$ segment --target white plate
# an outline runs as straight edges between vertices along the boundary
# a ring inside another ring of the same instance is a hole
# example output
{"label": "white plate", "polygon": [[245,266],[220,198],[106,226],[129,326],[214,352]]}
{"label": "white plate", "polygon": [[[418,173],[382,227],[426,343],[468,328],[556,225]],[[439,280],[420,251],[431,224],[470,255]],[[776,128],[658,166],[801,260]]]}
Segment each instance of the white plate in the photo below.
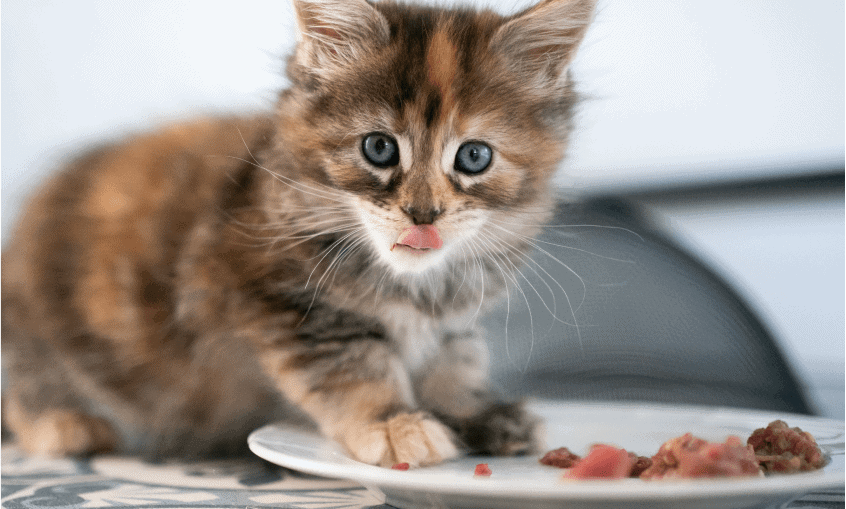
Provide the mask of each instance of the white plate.
{"label": "white plate", "polygon": [[[253,432],[249,438],[249,446],[254,453],[271,462],[296,470],[325,477],[351,479],[385,494],[387,503],[403,509],[441,507],[503,509],[624,507],[629,508],[740,508],[763,507],[791,499],[814,490],[835,488],[844,486],[844,422],[798,415],[708,407],[544,401],[534,401],[528,407],[546,420],[548,449],[564,446],[583,456],[590,444],[599,442],[614,444],[641,455],[652,456],[662,443],[687,432],[711,441],[723,441],[731,433],[744,439],[755,429],[779,418],[814,435],[830,462],[820,471],[783,476],[754,478],[666,481],[619,480],[564,481],[559,469],[538,464],[538,456],[514,458],[466,457],[431,467],[400,471],[367,465],[351,459],[338,444],[320,436],[291,427],[270,425]],[[488,463],[493,473],[489,478],[474,477],[474,468],[477,463]]]}

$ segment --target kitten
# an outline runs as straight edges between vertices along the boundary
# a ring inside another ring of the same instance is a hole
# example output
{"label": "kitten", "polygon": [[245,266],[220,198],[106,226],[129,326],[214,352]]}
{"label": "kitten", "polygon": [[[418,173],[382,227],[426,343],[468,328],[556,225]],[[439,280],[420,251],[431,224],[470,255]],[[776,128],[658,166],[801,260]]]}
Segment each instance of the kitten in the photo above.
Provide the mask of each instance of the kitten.
{"label": "kitten", "polygon": [[551,178],[565,151],[575,97],[567,69],[593,14],[592,0],[547,0],[507,18],[486,10],[448,9],[359,0],[294,0],[299,42],[286,67],[291,86],[280,94],[275,110],[264,115],[196,120],[100,147],[75,160],[43,188],[26,209],[2,259],[2,348],[7,381],[3,417],[25,450],[70,456],[112,450],[156,456],[222,454],[244,446],[246,434],[266,422],[300,413],[362,461],[373,464],[434,464],[465,451],[510,455],[537,449],[540,424],[519,405],[501,402],[488,386],[486,348],[472,321],[507,283],[501,267],[518,265],[530,248],[524,236],[537,234],[537,224],[548,217],[553,205]]}

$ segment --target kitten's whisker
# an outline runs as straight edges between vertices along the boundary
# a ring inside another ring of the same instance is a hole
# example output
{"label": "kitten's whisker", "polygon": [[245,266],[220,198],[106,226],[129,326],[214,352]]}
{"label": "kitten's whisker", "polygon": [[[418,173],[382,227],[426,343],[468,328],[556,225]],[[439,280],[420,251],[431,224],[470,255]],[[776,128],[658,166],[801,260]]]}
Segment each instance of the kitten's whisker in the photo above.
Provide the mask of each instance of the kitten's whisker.
{"label": "kitten's whisker", "polygon": [[569,326],[579,327],[578,322],[570,323],[557,316],[557,301],[554,291],[551,286],[547,283],[545,278],[532,267],[532,263],[540,269],[566,296],[567,292],[558,280],[553,276],[541,265],[529,255],[521,251],[500,237],[493,235],[493,232],[490,232],[494,239],[505,246],[520,259],[527,261],[526,266],[533,271],[538,278],[548,289],[553,299],[553,310],[550,310],[542,297],[541,300],[546,308],[551,314],[554,320]]}
{"label": "kitten's whisker", "polygon": [[[461,289],[462,288],[466,279],[467,273],[467,254],[462,242],[459,246],[462,252],[462,256],[464,264],[464,268],[462,274],[462,278],[461,282],[459,286],[455,291],[452,302],[454,306],[455,300],[459,294]],[[453,270],[455,267],[453,265]]]}
{"label": "kitten's whisker", "polygon": [[[241,134],[240,128],[236,128],[247,152],[252,159],[252,161],[248,161],[243,159],[239,159],[242,161],[249,164],[253,164],[255,167],[263,169],[275,175],[282,176],[277,173],[270,170],[259,163],[257,158],[255,157],[246,141],[245,140],[242,133]],[[328,190],[331,194],[335,194],[342,197],[343,195],[337,192],[337,190],[327,186],[317,183]]]}
{"label": "kitten's whisker", "polygon": [[499,219],[491,219],[491,221],[501,224],[522,227],[535,227],[545,229],[553,229],[557,228],[564,229],[591,228],[617,230],[625,232],[635,236],[641,241],[645,241],[641,235],[628,228],[618,226],[590,224],[553,224],[525,223],[506,221]]}
{"label": "kitten's whisker", "polygon": [[[315,265],[310,273],[304,286],[306,290],[314,274],[314,273],[323,261],[334,249],[342,244],[344,241],[356,232],[354,231],[336,240],[325,250],[326,252],[320,260]],[[309,305],[298,325],[302,324],[313,306],[319,291],[319,281]],[[324,272],[323,276],[320,279],[322,280],[326,273]]]}
{"label": "kitten's whisker", "polygon": [[386,279],[390,273],[390,270],[385,270],[382,276],[377,284],[375,293],[374,294],[374,308],[378,303],[379,299],[382,294],[382,287]]}
{"label": "kitten's whisker", "polygon": [[479,304],[476,311],[467,324],[474,323],[482,308],[485,292],[485,273],[482,267],[481,260],[475,245],[475,241],[472,239],[468,239],[468,246],[471,250],[476,263],[475,265],[479,271],[481,283],[481,287]]}
{"label": "kitten's whisker", "polygon": [[[553,314],[553,318],[576,328],[577,335],[580,346],[583,352],[583,341],[581,333],[581,328],[576,317],[576,313],[584,303],[586,298],[586,285],[582,277],[566,264],[540,247],[534,244],[531,239],[525,239],[529,245],[531,245],[564,267],[578,279],[581,283],[583,292],[581,301],[575,309],[567,291],[558,283],[556,279],[551,277],[561,289],[568,304],[574,324],[570,324],[560,319]],[[515,233],[496,225],[492,225],[507,233]],[[538,264],[539,267],[547,274],[549,273]],[[525,258],[531,260],[531,257],[527,256]]]}
{"label": "kitten's whisker", "polygon": [[[509,342],[509,332],[510,310],[510,293],[508,289],[508,279],[502,267],[496,260],[491,257],[491,253],[486,254],[492,259],[502,275],[503,279],[503,284],[506,294],[506,305],[507,305],[505,321],[505,342],[506,356],[509,362],[513,362],[510,351]],[[515,283],[515,287],[520,288],[512,271],[511,280]]]}
{"label": "kitten's whisker", "polygon": [[[529,316],[530,328],[530,346],[525,366],[522,369],[518,368],[524,374],[528,369],[535,341],[534,324],[533,315],[531,310],[531,306],[525,293],[516,278],[516,276],[512,276],[516,287],[523,297],[526,304]],[[515,271],[528,283],[543,302],[543,299],[535,288],[518,267],[506,257],[506,261],[512,265],[512,271]],[[493,260],[492,253],[498,253],[491,244],[490,240],[485,238],[484,233],[480,229],[480,240],[485,240],[489,248],[488,255]],[[506,350],[510,360],[510,353],[508,353],[508,337],[506,334]]]}
{"label": "kitten's whisker", "polygon": [[578,274],[569,266],[537,244],[534,239],[523,236],[520,234],[497,225],[493,224],[491,225],[515,237],[521,238],[528,244],[547,256],[554,261],[562,266],[579,280],[583,288],[583,292],[581,301],[575,310],[578,311],[584,303],[587,291],[586,290],[587,286],[582,277]]}
{"label": "kitten's whisker", "polygon": [[327,268],[325,272],[316,285],[316,291],[320,290],[323,279],[332,273],[333,275],[326,288],[328,290],[333,285],[338,273],[338,269],[341,265],[344,258],[348,258],[352,253],[358,250],[361,246],[362,242],[366,240],[364,237],[358,237],[350,244],[343,246],[334,259]]}
{"label": "kitten's whisker", "polygon": [[[538,238],[529,236],[508,230],[507,231],[515,236],[526,239],[530,239],[537,242],[558,247],[565,249],[572,250],[580,252],[603,259],[624,263],[636,263],[635,261],[631,260],[620,259],[599,254],[584,249],[546,241],[544,241]],[[492,226],[502,229],[502,227],[496,224],[492,224]],[[497,223],[501,221],[492,220],[493,223]],[[643,239],[639,235],[638,236],[642,241]]]}
{"label": "kitten's whisker", "polygon": [[[320,265],[325,258],[330,254],[332,250],[341,245],[344,241],[355,233],[355,230],[334,241],[333,241],[331,245],[322,251],[320,253],[325,253],[315,265],[309,275],[305,284],[304,289],[307,288],[314,273]],[[320,256],[319,252],[317,256],[307,259],[310,260]]]}
{"label": "kitten's whisker", "polygon": [[[320,194],[327,192],[312,187],[277,172],[275,172],[261,165],[236,156],[225,156],[254,166],[265,171],[269,174],[276,180],[287,185],[292,189],[315,197],[341,203],[345,203],[343,194],[334,192],[330,194]],[[305,190],[296,186],[300,186],[309,190]]]}

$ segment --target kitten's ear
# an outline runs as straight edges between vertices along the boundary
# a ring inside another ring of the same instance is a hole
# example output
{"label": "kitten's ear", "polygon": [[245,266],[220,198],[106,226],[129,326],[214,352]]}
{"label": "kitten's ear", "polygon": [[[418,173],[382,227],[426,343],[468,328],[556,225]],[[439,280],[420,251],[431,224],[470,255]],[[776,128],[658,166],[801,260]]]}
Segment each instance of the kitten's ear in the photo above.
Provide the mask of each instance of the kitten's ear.
{"label": "kitten's ear", "polygon": [[544,0],[536,5],[518,14],[499,28],[491,40],[491,49],[504,56],[509,67],[519,74],[527,81],[543,87],[556,84],[564,74],[585,34],[593,16],[596,0]]}
{"label": "kitten's ear", "polygon": [[334,69],[356,63],[367,50],[388,43],[390,34],[388,23],[384,16],[364,0],[293,0],[298,26],[298,37],[297,58],[300,63],[323,75],[330,73]]}

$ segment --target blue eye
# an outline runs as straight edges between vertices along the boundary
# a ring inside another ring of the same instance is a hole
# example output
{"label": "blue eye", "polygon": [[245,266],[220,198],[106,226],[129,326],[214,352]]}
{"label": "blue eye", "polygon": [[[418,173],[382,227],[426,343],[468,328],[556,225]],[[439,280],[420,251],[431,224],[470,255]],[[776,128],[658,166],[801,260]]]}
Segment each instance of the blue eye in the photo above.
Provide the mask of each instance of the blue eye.
{"label": "blue eye", "polygon": [[454,170],[467,174],[474,175],[482,172],[489,166],[492,159],[492,149],[486,144],[479,142],[466,142],[460,146],[456,155],[454,166]]}
{"label": "blue eye", "polygon": [[362,142],[362,152],[365,158],[373,165],[380,168],[384,168],[396,165],[399,161],[399,149],[396,140],[387,134],[377,132],[366,135]]}

